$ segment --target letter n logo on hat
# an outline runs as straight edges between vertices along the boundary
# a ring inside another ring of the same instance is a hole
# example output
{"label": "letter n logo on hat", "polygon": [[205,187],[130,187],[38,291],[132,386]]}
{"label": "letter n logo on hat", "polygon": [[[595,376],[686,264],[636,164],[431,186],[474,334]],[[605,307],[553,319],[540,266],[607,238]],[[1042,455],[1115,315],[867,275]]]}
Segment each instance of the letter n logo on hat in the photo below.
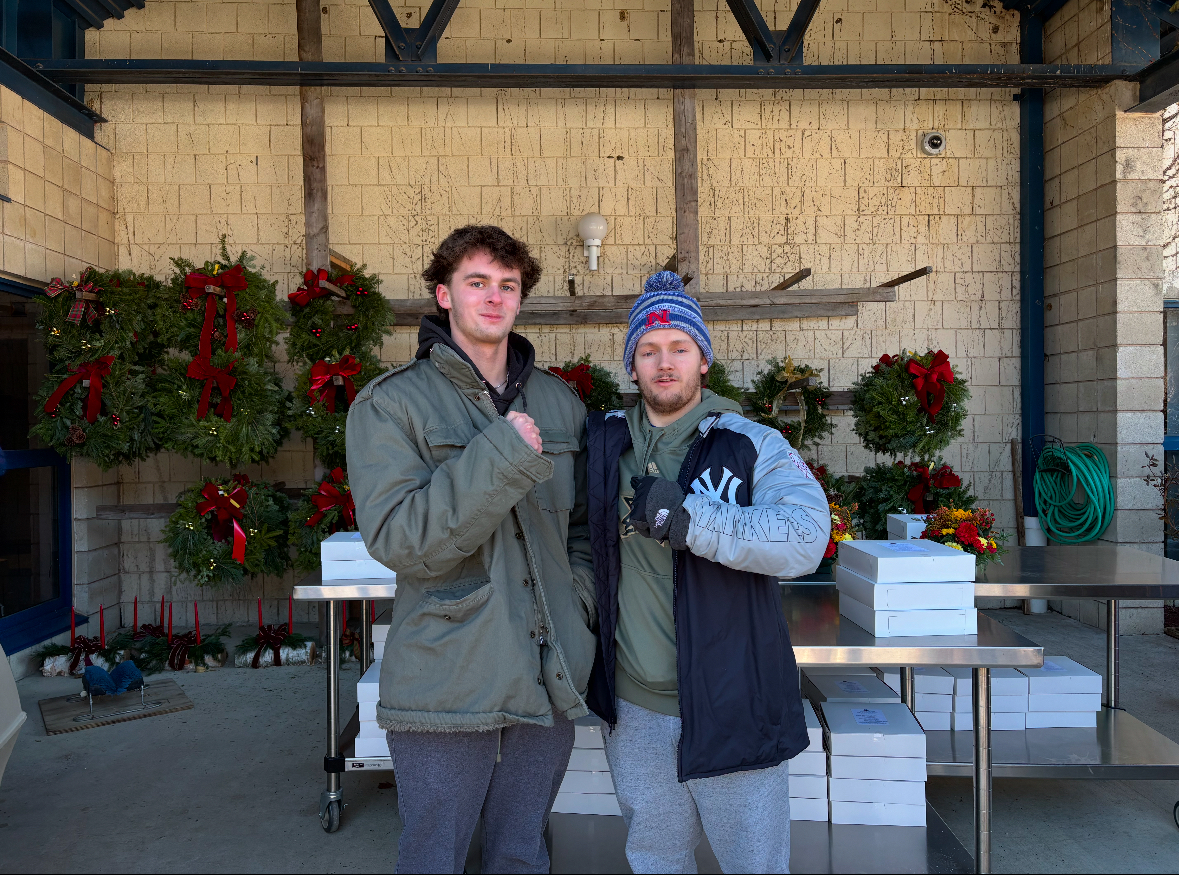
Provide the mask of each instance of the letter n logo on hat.
{"label": "letter n logo on hat", "polygon": [[669,325],[670,323],[668,310],[664,309],[659,311],[654,311],[648,314],[647,319],[647,327],[650,327],[657,322],[662,324]]}

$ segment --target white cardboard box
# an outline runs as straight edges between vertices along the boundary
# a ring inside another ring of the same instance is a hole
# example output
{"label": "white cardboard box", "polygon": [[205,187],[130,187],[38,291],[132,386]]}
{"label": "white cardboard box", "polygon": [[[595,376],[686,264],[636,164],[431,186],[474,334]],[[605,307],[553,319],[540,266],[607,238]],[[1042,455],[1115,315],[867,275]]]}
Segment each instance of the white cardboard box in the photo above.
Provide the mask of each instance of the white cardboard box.
{"label": "white cardboard box", "polygon": [[321,562],[344,560],[368,560],[372,558],[366,548],[362,536],[359,532],[336,532],[321,542]]}
{"label": "white cardboard box", "polygon": [[[991,731],[1020,731],[1026,729],[1026,712],[993,712],[991,716]],[[973,712],[953,712],[951,720],[951,728],[956,731],[971,731],[973,727]]]}
{"label": "white cardboard box", "polygon": [[357,683],[357,696],[358,702],[370,702],[375,703],[379,701],[379,680],[381,665],[381,660],[376,660]]}
{"label": "white cardboard box", "polygon": [[876,637],[893,637],[977,634],[977,612],[975,608],[943,610],[875,611],[844,593],[840,593],[839,602],[840,614]]}
{"label": "white cardboard box", "polygon": [[881,681],[874,675],[819,675],[812,678],[804,672],[804,691],[808,697],[820,703],[837,702],[862,703],[882,703],[899,702],[899,695]]}
{"label": "white cardboard box", "polygon": [[615,795],[611,794],[569,793],[558,792],[552,811],[556,813],[584,814],[589,815],[611,815],[620,816],[621,812]]}
{"label": "white cardboard box", "polygon": [[832,824],[851,824],[924,827],[926,823],[926,804],[912,805],[896,803],[875,802],[871,803],[851,802],[830,802]]}
{"label": "white cardboard box", "polygon": [[932,541],[915,542],[903,540],[883,541],[849,540],[840,542],[838,550],[838,564],[876,583],[913,583],[975,580],[975,556]]}
{"label": "white cardboard box", "polygon": [[367,721],[372,722],[376,722],[376,711],[377,701],[368,701],[366,702],[359,702],[359,720],[362,722]]}
{"label": "white cardboard box", "polygon": [[899,667],[885,667],[883,668],[874,668],[873,671],[884,683],[899,694],[900,687],[899,676]]}
{"label": "white cardboard box", "polygon": [[789,773],[792,781],[795,776],[806,775],[826,775],[827,769],[826,753],[822,750],[808,750],[800,753],[789,761]]}
{"label": "white cardboard box", "polygon": [[823,822],[827,821],[829,816],[828,799],[818,799],[796,798],[789,797],[790,820]]}
{"label": "white cardboard box", "polygon": [[[990,670],[992,696],[1010,695],[1026,695],[1028,691],[1027,676],[1020,671],[1012,668],[994,668]],[[971,667],[947,666],[942,669],[954,678],[954,693],[956,697],[964,698],[969,702],[973,695]]]}
{"label": "white cardboard box", "polygon": [[332,580],[396,580],[396,573],[375,560],[367,559],[359,560],[336,560],[322,562],[321,579],[325,581]]}
{"label": "white cardboard box", "polygon": [[603,749],[593,749],[573,748],[567,769],[571,771],[609,771],[609,766]]}
{"label": "white cardboard box", "polygon": [[1023,713],[1028,711],[1029,701],[1028,696],[1024,695],[1007,696],[1005,695],[994,695],[992,692],[991,701],[991,707],[992,713]]}
{"label": "white cardboard box", "polygon": [[925,805],[925,782],[909,781],[885,781],[839,778],[831,778],[829,782],[829,793],[831,801],[870,802],[887,802],[916,805]]}
{"label": "white cardboard box", "polygon": [[825,775],[800,775],[791,777],[789,781],[789,792],[790,798],[803,798],[826,799],[828,791],[827,783],[828,779]]}
{"label": "white cardboard box", "polygon": [[611,773],[598,771],[566,771],[559,792],[566,793],[601,793],[612,794],[616,792],[612,779]]}
{"label": "white cardboard box", "polygon": [[925,735],[913,714],[905,705],[898,703],[883,703],[863,705],[832,702],[823,705],[823,715],[826,722],[825,747],[834,756],[924,758],[926,754]]}
{"label": "white cardboard box", "polygon": [[1026,728],[1030,729],[1045,728],[1096,728],[1096,711],[1070,712],[1047,712],[1039,711],[1026,713]]}
{"label": "white cardboard box", "polygon": [[974,607],[974,582],[939,582],[933,583],[911,582],[877,583],[849,568],[839,565],[836,569],[836,584],[839,591],[876,610],[916,610],[970,608]]}
{"label": "white cardboard box", "polygon": [[384,644],[387,639],[390,627],[389,624],[373,624],[371,636],[375,648],[379,649],[383,649]]}
{"label": "white cardboard box", "polygon": [[601,726],[593,726],[575,725],[575,740],[574,747],[585,749],[601,749],[604,747]]}
{"label": "white cardboard box", "polygon": [[807,729],[809,741],[806,751],[823,751],[823,734],[821,724],[810,701],[804,698],[802,702],[804,713],[804,718]]}
{"label": "white cardboard box", "polygon": [[365,738],[385,738],[385,730],[380,728],[376,721],[367,721],[361,720],[359,723],[358,737]]}
{"label": "white cardboard box", "polygon": [[926,731],[949,731],[951,728],[951,712],[947,711],[916,711],[915,715],[922,728]]}
{"label": "white cardboard box", "polygon": [[390,757],[390,752],[386,737],[382,733],[381,737],[358,737],[355,741],[355,756],[359,758]]}
{"label": "white cardboard box", "polygon": [[926,527],[928,515],[924,514],[888,514],[886,520],[886,527],[889,538],[898,540],[919,539]]}
{"label": "white cardboard box", "polygon": [[916,693],[953,694],[954,690],[954,679],[945,669],[935,666],[919,666],[914,668],[914,687]]}
{"label": "white cardboard box", "polygon": [[1066,657],[1056,656],[1045,656],[1043,668],[1019,670],[1029,678],[1029,693],[1096,693],[1100,695],[1102,691],[1102,676]]}
{"label": "white cardboard box", "polygon": [[943,712],[950,713],[953,709],[953,695],[918,692],[915,694],[914,711],[921,712]]}
{"label": "white cardboard box", "polygon": [[828,773],[833,778],[851,778],[871,780],[904,781],[925,782],[927,774],[927,764],[924,757],[891,757],[845,756],[833,755],[828,758]]}
{"label": "white cardboard box", "polygon": [[1037,693],[1029,696],[1028,712],[1053,712],[1100,711],[1102,706],[1100,693]]}

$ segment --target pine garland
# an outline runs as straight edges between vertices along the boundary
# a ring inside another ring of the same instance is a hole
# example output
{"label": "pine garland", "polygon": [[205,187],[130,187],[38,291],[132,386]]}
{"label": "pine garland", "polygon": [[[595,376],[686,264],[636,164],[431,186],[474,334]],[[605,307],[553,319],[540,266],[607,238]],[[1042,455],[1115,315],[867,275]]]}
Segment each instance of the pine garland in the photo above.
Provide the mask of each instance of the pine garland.
{"label": "pine garland", "polygon": [[[298,376],[295,389],[289,400],[289,420],[291,426],[313,442],[316,455],[325,466],[334,467],[346,465],[346,422],[352,396],[373,379],[383,373],[385,367],[370,353],[362,353],[358,356],[346,355],[340,359],[332,358],[315,363],[305,368]],[[316,375],[332,368],[338,369],[341,364],[346,375],[337,384],[332,379],[317,390],[311,391],[311,382]],[[359,368],[358,372],[352,374],[353,368]],[[349,358],[351,367],[347,366]]]}
{"label": "pine garland", "polygon": [[[883,356],[871,370],[863,373],[853,387],[852,406],[855,433],[869,450],[890,456],[929,460],[946,448],[953,440],[962,436],[969,390],[966,383],[951,366],[945,353],[930,351],[923,355],[905,352],[897,356]],[[926,389],[918,391],[923,381]],[[926,377],[932,370],[935,378]]]}
{"label": "pine garland", "polygon": [[716,394],[734,401],[739,404],[744,402],[746,391],[732,383],[726,364],[715,358],[707,373],[708,388]]}
{"label": "pine garland", "polygon": [[316,488],[307,490],[291,512],[290,521],[290,539],[296,550],[294,567],[305,574],[321,566],[320,545],[327,537],[338,531],[357,531],[355,508],[344,470],[336,467]]}
{"label": "pine garland", "polygon": [[[178,497],[178,509],[172,514],[164,528],[162,537],[179,572],[200,585],[215,586],[239,583],[246,575],[253,577],[259,574],[282,575],[289,565],[288,536],[290,502],[285,495],[266,482],[252,482],[242,474],[231,479],[219,478],[187,488]],[[242,557],[241,562],[234,557],[235,549]]]}
{"label": "pine garland", "polygon": [[592,363],[588,354],[575,361],[566,361],[562,368],[550,367],[550,371],[562,377],[578,395],[588,411],[608,411],[622,408],[623,402],[619,383],[611,372],[600,365]]}
{"label": "pine garland", "polygon": [[787,387],[790,381],[807,377],[819,377],[822,371],[803,364],[794,364],[790,357],[784,362],[772,357],[755,376],[749,395],[755,418],[760,423],[779,430],[794,447],[800,450],[808,446],[815,446],[834,433],[835,428],[827,413],[826,404],[830,391],[821,381],[816,385],[803,387],[801,392],[805,409],[805,417],[799,433],[799,423],[784,421],[773,416],[774,402]]}
{"label": "pine garland", "polygon": [[[857,519],[865,539],[874,540],[887,538],[887,515],[899,513],[927,512],[940,505],[968,509],[974,507],[977,499],[950,468],[939,459],[933,466],[900,462],[882,464],[867,468],[852,490],[852,497],[858,505]],[[932,476],[922,498],[922,505],[919,509],[911,496],[927,474]],[[936,485],[958,481],[958,485]]]}
{"label": "pine garland", "polygon": [[[306,271],[301,287],[287,297],[293,321],[286,345],[289,360],[309,365],[320,360],[338,360],[342,356],[370,357],[390,333],[394,319],[391,305],[379,291],[379,280],[376,275],[365,273],[366,265],[352,272],[333,271],[330,275],[326,270]],[[324,285],[325,281],[344,293],[345,297],[341,298]]]}

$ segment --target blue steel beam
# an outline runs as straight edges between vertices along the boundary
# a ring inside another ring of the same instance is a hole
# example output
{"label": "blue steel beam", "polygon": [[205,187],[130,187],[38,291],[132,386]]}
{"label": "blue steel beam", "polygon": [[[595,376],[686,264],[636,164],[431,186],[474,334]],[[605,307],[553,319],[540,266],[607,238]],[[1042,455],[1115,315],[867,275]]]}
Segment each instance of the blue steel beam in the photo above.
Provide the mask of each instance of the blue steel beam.
{"label": "blue steel beam", "polygon": [[752,50],[754,63],[774,63],[778,61],[778,40],[782,34],[776,34],[771,30],[758,9],[755,0],[727,0],[728,5]]}
{"label": "blue steel beam", "polygon": [[1179,50],[1158,60],[1141,71],[1138,77],[1139,83],[1139,104],[1127,111],[1136,113],[1156,113],[1179,101]]}
{"label": "blue steel beam", "polygon": [[1163,8],[1159,11],[1168,12],[1170,7],[1159,0],[1111,0],[1110,10],[1112,59],[1114,63],[1143,67],[1159,59],[1161,30],[1159,12],[1155,10],[1156,1]]}
{"label": "blue steel beam", "polygon": [[803,60],[803,42],[805,34],[811,23],[819,5],[819,0],[801,0],[789,24],[779,47],[778,56],[782,63],[795,64],[801,64]]}
{"label": "blue steel beam", "polygon": [[[386,36],[387,60],[417,60],[411,41],[407,33],[402,27],[388,0],[369,0],[369,4],[378,22]],[[388,54],[392,53],[393,57],[389,59]]]}
{"label": "blue steel beam", "polygon": [[459,4],[460,0],[433,0],[420,26],[413,37],[418,60],[429,61],[437,61],[437,45]]}

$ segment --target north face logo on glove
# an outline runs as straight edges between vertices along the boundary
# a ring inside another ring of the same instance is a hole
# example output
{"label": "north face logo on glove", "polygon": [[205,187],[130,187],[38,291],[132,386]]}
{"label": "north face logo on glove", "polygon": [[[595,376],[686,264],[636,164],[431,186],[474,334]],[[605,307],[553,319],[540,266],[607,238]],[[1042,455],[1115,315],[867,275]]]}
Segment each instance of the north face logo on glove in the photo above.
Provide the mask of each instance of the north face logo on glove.
{"label": "north face logo on glove", "polygon": [[722,476],[719,484],[713,485],[711,475],[711,468],[705,469],[691,485],[691,489],[694,494],[702,495],[710,499],[736,505],[736,491],[743,481],[732,474],[727,467],[724,467]]}

